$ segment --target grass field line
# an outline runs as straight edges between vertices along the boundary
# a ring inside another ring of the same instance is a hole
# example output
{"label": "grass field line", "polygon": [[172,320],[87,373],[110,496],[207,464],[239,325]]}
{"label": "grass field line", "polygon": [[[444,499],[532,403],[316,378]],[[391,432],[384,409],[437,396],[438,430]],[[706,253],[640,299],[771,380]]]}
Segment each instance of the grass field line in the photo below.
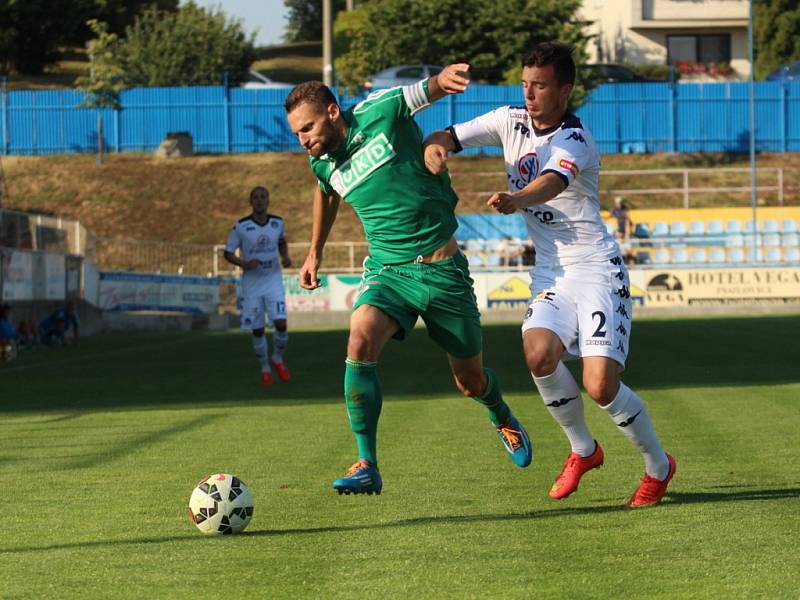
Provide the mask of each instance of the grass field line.
{"label": "grass field line", "polygon": [[135,345],[131,345],[114,350],[109,350],[97,353],[87,354],[81,354],[72,356],[64,357],[59,360],[49,361],[45,364],[38,362],[31,364],[19,365],[11,366],[0,369],[0,376],[6,373],[37,368],[58,366],[75,362],[83,362],[97,358],[104,358],[123,354],[133,352],[152,347],[159,347],[172,346],[182,344],[193,341],[193,338],[186,337],[181,339],[177,337],[169,341],[161,341]]}

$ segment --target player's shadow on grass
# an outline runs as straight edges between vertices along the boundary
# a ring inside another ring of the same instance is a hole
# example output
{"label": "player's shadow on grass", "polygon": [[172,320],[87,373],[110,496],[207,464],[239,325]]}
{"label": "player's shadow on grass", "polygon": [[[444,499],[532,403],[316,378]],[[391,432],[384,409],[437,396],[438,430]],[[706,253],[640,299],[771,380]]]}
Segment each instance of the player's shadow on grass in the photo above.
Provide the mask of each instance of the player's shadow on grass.
{"label": "player's shadow on grass", "polygon": [[[513,513],[416,517],[380,523],[300,528],[274,529],[255,531],[247,531],[240,535],[247,537],[324,534],[431,525],[443,525],[467,523],[480,523],[515,520],[543,519],[607,513],[626,512],[637,514],[651,510],[663,510],[673,505],[705,503],[752,501],[765,501],[800,498],[800,488],[789,488],[785,489],[759,489],[735,492],[723,492],[667,493],[666,499],[661,508],[649,509],[641,509],[630,511],[620,504],[569,508],[559,508]],[[196,540],[197,534],[190,535],[171,536],[105,541],[104,540],[12,548],[0,548],[0,555],[5,553],[16,554],[104,547],[167,543]]]}
{"label": "player's shadow on grass", "polygon": [[[46,362],[16,365],[5,372],[0,366],[0,384],[6,392],[0,400],[0,412],[103,409],[125,407],[225,407],[265,405],[340,403],[347,338],[346,330],[291,332],[287,362],[294,376],[289,384],[278,381],[267,389],[259,386],[258,367],[246,332],[196,332],[91,338],[67,354],[47,353]],[[796,316],[763,316],[755,318],[734,317],[679,320],[647,320],[634,323],[631,353],[625,373],[625,382],[635,389],[741,386],[800,382],[800,373],[793,353],[788,350],[800,335],[800,319]],[[429,340],[425,329],[416,329],[404,343],[389,342],[378,364],[386,400],[418,400],[443,395],[459,398],[444,353]],[[497,370],[506,394],[535,394],[522,354],[519,324],[509,324],[484,327],[484,354],[486,364]]]}

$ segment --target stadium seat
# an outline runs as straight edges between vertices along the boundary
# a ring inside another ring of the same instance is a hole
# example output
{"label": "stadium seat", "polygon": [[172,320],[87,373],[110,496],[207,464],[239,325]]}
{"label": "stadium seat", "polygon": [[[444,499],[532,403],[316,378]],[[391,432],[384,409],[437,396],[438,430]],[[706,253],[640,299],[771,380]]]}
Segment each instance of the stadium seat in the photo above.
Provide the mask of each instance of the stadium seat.
{"label": "stadium seat", "polygon": [[743,230],[747,233],[751,233],[759,231],[758,230],[757,223],[752,220],[748,220],[745,224],[745,230]]}
{"label": "stadium seat", "polygon": [[670,228],[670,236],[684,236],[687,234],[687,230],[685,222],[681,221],[676,221],[671,223]]}
{"label": "stadium seat", "polygon": [[476,252],[471,252],[468,256],[468,263],[471,268],[477,268],[485,266],[485,262],[483,257],[480,253]]}
{"label": "stadium seat", "polygon": [[720,235],[724,233],[724,229],[723,225],[721,221],[717,219],[713,219],[708,222],[708,225],[705,232],[709,235]]}
{"label": "stadium seat", "polygon": [[790,233],[797,233],[798,229],[796,221],[792,219],[787,219],[782,222],[781,232],[785,234]]}
{"label": "stadium seat", "polygon": [[496,267],[501,265],[501,259],[500,255],[495,252],[490,252],[488,255],[487,266],[492,267]]}
{"label": "stadium seat", "polygon": [[774,219],[768,219],[762,222],[762,233],[778,233],[778,222]]}
{"label": "stadium seat", "polygon": [[638,251],[635,256],[635,264],[651,264],[652,260],[649,251]]}
{"label": "stadium seat", "polygon": [[744,250],[741,248],[731,248],[728,253],[728,263],[740,263],[744,262]]}
{"label": "stadium seat", "polygon": [[759,262],[763,260],[762,252],[760,248],[755,248],[749,247],[751,248],[746,248],[745,255],[746,253],[746,260],[749,262]]}
{"label": "stadium seat", "polygon": [[689,229],[689,235],[694,236],[703,236],[705,233],[705,223],[702,221],[691,221]]}
{"label": "stadium seat", "polygon": [[727,224],[726,230],[728,234],[738,234],[742,232],[741,226],[741,222],[737,220],[729,220]]}
{"label": "stadium seat", "polygon": [[765,257],[766,262],[774,263],[782,261],[782,257],[781,252],[779,248],[770,248],[766,250]]}
{"label": "stadium seat", "polygon": [[701,264],[707,262],[707,254],[705,249],[700,248],[696,248],[691,251],[690,256],[690,262],[692,263]]}
{"label": "stadium seat", "polygon": [[670,262],[670,255],[669,251],[663,248],[660,248],[654,251],[653,258],[653,262],[656,264],[666,264]]}
{"label": "stadium seat", "polygon": [[712,248],[709,253],[709,263],[721,263],[725,262],[725,258],[726,258],[724,249],[719,248]]}
{"label": "stadium seat", "polygon": [[766,246],[776,247],[777,246],[781,246],[781,237],[777,234],[768,234],[763,236],[763,244]]}
{"label": "stadium seat", "polygon": [[740,247],[744,246],[744,237],[740,234],[735,234],[733,235],[729,235],[726,240],[725,245],[729,247]]}
{"label": "stadium seat", "polygon": [[795,233],[790,233],[782,235],[782,244],[784,247],[799,246],[800,244],[800,236]]}
{"label": "stadium seat", "polygon": [[652,233],[652,237],[656,238],[663,237],[667,237],[669,234],[669,226],[664,222],[656,222],[653,226]]}
{"label": "stadium seat", "polygon": [[682,248],[677,248],[672,251],[671,263],[680,264],[684,264],[689,262],[689,255],[687,250]]}
{"label": "stadium seat", "polygon": [[633,237],[640,238],[647,238],[651,237],[651,233],[649,227],[646,223],[637,223],[634,228]]}
{"label": "stadium seat", "polygon": [[800,248],[796,247],[785,248],[783,255],[785,261],[790,262],[800,262]]}

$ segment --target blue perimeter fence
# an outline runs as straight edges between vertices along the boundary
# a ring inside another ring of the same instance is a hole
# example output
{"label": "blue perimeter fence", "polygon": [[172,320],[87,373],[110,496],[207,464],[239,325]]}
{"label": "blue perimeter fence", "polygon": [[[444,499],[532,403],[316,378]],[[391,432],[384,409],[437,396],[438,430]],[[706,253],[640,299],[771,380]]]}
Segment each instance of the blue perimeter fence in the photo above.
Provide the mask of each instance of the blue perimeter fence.
{"label": "blue perimeter fence", "polygon": [[[602,153],[661,152],[746,152],[749,148],[749,83],[691,83],[602,84],[592,92],[577,113],[593,133]],[[254,89],[215,87],[134,88],[121,93],[121,110],[102,109],[105,149],[118,152],[154,151],[169,132],[186,131],[192,135],[196,152],[210,153],[288,151],[300,149],[286,122],[283,102],[290,88]],[[7,155],[36,155],[93,152],[97,150],[98,110],[79,107],[86,97],[82,92],[71,90],[4,91],[0,95],[0,153]],[[757,151],[789,152],[800,151],[800,82],[759,82],[755,84],[756,124]],[[522,97],[520,87],[472,85],[465,94],[447,97],[415,117],[425,133],[477,116],[505,104],[519,105]],[[346,108],[364,97],[343,96],[340,103]],[[488,153],[501,153],[500,148],[484,150]]]}

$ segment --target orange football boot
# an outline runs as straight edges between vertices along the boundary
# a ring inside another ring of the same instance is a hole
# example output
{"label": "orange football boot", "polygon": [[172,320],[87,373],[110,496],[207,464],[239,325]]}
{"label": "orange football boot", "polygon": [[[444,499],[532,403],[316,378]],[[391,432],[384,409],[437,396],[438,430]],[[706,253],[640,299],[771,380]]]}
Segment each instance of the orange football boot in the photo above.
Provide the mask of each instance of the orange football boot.
{"label": "orange football boot", "polygon": [[549,496],[554,499],[561,499],[565,498],[577,490],[580,480],[585,473],[602,465],[604,461],[604,453],[600,445],[595,440],[596,448],[593,454],[587,457],[583,457],[571,451],[560,473],[549,492]]}
{"label": "orange football boot", "polygon": [[655,478],[649,475],[643,477],[639,486],[632,496],[625,505],[628,508],[635,508],[658,505],[661,501],[669,484],[675,473],[676,469],[676,460],[669,454],[666,455],[669,463],[669,469],[667,477],[663,481]]}

